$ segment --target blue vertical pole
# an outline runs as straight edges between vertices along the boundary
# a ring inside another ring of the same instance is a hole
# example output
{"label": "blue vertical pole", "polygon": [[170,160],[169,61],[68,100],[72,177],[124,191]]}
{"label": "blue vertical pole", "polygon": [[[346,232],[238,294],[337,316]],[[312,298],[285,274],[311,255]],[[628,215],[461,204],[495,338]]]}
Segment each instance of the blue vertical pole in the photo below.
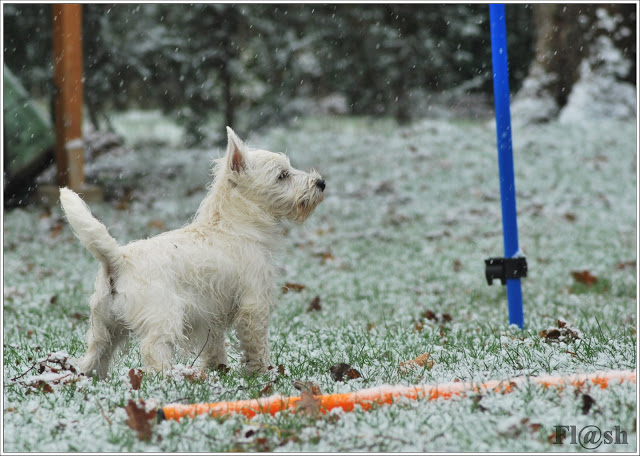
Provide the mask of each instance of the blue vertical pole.
{"label": "blue vertical pole", "polygon": [[[510,107],[510,97],[508,77],[508,66],[505,15],[505,4],[489,4],[491,35],[495,109],[500,185],[502,212],[502,220],[505,258],[513,258],[519,251],[516,206],[515,184],[511,130]],[[506,280],[509,317],[509,323],[514,324],[522,328],[524,324],[521,283],[519,278]]]}

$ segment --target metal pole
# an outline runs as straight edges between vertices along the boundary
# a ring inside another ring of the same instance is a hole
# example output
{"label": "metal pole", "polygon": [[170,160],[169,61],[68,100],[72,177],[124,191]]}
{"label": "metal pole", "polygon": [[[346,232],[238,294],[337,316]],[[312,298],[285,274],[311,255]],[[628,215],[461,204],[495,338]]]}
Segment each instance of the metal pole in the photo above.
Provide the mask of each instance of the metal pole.
{"label": "metal pole", "polygon": [[[519,254],[514,169],[511,131],[510,102],[505,16],[505,4],[489,4],[491,36],[495,110],[498,154],[504,247],[505,258],[512,258]],[[514,324],[522,328],[524,324],[521,283],[519,278],[506,280],[509,315],[509,323]]]}

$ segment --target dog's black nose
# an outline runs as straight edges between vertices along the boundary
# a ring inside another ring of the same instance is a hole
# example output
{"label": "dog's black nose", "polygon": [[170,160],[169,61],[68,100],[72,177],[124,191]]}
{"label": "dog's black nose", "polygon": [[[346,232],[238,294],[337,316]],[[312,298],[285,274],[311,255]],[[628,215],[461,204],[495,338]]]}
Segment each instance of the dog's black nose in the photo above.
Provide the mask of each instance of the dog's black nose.
{"label": "dog's black nose", "polygon": [[315,185],[322,191],[324,191],[325,187],[325,181],[322,179],[318,179],[320,180],[317,180]]}

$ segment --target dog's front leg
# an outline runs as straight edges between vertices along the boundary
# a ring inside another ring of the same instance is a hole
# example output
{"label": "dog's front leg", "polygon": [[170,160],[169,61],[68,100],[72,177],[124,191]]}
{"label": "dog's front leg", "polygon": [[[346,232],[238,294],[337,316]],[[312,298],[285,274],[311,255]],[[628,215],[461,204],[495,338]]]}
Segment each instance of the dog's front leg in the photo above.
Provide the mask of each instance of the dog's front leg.
{"label": "dog's front leg", "polygon": [[227,357],[225,343],[225,332],[223,327],[213,327],[209,334],[208,340],[203,351],[202,365],[204,368],[215,369],[222,365],[227,366]]}
{"label": "dog's front leg", "polygon": [[269,315],[269,303],[262,301],[247,299],[242,305],[239,310],[235,323],[236,334],[239,340],[241,349],[244,353],[242,360],[246,373],[265,373],[269,365],[269,352],[268,337]]}

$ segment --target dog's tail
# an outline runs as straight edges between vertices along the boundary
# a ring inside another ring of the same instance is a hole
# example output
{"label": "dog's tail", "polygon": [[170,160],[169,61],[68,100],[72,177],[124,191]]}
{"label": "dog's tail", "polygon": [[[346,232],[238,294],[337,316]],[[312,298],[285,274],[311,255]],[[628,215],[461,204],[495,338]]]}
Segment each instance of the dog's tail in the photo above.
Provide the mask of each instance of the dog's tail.
{"label": "dog's tail", "polygon": [[116,240],[108,234],[107,228],[92,215],[89,208],[77,194],[68,188],[60,188],[60,199],[62,207],[73,230],[75,235],[97,260],[101,261],[109,269],[113,269],[117,261],[120,257],[119,246]]}

